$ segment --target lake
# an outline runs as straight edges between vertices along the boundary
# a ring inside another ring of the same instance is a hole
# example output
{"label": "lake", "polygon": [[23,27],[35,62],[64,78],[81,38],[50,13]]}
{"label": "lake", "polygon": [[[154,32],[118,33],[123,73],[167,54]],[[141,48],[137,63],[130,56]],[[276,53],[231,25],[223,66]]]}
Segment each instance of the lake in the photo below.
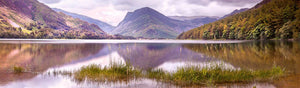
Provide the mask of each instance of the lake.
{"label": "lake", "polygon": [[[160,81],[154,79],[142,78],[119,82],[111,82],[77,81],[71,76],[60,74],[51,74],[57,71],[70,71],[70,72],[78,70],[83,66],[87,66],[93,64],[104,66],[109,66],[113,63],[117,63],[126,64],[130,63],[134,68],[138,68],[143,70],[156,69],[161,69],[164,71],[172,73],[178,70],[178,68],[189,66],[209,67],[213,64],[222,64],[223,68],[229,69],[268,70],[275,66],[279,66],[285,69],[287,75],[271,82],[264,82],[256,81],[244,83],[229,83],[215,84],[212,86],[223,87],[241,88],[240,87],[250,88],[254,87],[259,88],[294,88],[300,86],[300,41],[217,41],[193,40],[46,40],[39,40],[35,39],[27,40],[17,40],[1,39],[0,44],[0,88],[79,88],[86,87],[90,88],[107,87],[119,88],[128,87],[140,87],[144,88],[163,87],[182,87],[182,86]],[[18,66],[24,68],[26,72],[15,74],[13,71],[14,66]],[[193,87],[208,87],[210,86],[205,86],[193,85]]]}

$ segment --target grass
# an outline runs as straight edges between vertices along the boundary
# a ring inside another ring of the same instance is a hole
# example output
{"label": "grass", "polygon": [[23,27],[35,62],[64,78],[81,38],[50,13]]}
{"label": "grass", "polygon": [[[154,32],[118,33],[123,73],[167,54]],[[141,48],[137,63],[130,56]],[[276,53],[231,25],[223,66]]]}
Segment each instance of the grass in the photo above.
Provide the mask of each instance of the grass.
{"label": "grass", "polygon": [[91,65],[82,67],[80,70],[73,73],[74,77],[77,81],[82,81],[87,80],[101,82],[108,82],[129,81],[136,78],[146,78],[155,79],[162,82],[166,82],[176,84],[181,86],[202,85],[207,85],[207,86],[216,84],[229,83],[240,83],[255,82],[271,81],[280,77],[284,75],[284,71],[282,68],[274,66],[272,69],[268,70],[259,70],[255,71],[242,69],[237,70],[231,69],[223,69],[221,65],[217,65],[210,67],[203,68],[196,66],[192,66],[188,67],[180,68],[175,72],[169,73],[171,72],[166,72],[161,69],[153,70],[142,72],[142,70],[136,69],[134,68],[130,65],[124,65],[112,64],[111,66],[107,67],[102,67],[98,65]]}
{"label": "grass", "polygon": [[223,69],[218,65],[208,68],[201,68],[196,66],[190,67],[181,68],[175,72],[173,73],[167,73],[160,70],[148,71],[147,75],[148,75],[149,78],[152,78],[166,82],[170,82],[175,84],[187,86],[188,85],[207,85],[225,83],[235,83],[244,82],[263,81],[270,81],[276,79],[281,76],[283,75],[284,71],[282,68],[278,67],[274,67],[270,70],[263,70],[255,71],[240,69],[241,70]]}
{"label": "grass", "polygon": [[14,66],[13,68],[13,72],[16,73],[23,73],[25,71],[24,68],[18,66]]}
{"label": "grass", "polygon": [[106,67],[101,68],[99,65],[91,65],[83,67],[78,71],[74,73],[74,78],[79,81],[82,81],[86,79],[92,81],[126,81],[140,76],[141,75],[141,71],[133,68],[132,66],[126,65],[122,65],[112,64],[112,66]]}

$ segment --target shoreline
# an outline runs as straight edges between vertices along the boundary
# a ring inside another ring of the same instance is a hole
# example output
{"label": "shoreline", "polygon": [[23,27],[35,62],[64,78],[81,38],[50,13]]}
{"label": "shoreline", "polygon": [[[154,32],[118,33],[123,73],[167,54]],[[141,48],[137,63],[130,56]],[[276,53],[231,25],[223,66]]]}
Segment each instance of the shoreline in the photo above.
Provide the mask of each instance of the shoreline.
{"label": "shoreline", "polygon": [[228,43],[240,43],[254,41],[252,40],[175,40],[177,39],[172,40],[168,39],[170,40],[128,40],[106,39],[0,39],[0,43],[152,43],[174,44],[178,43],[179,44],[211,44]]}

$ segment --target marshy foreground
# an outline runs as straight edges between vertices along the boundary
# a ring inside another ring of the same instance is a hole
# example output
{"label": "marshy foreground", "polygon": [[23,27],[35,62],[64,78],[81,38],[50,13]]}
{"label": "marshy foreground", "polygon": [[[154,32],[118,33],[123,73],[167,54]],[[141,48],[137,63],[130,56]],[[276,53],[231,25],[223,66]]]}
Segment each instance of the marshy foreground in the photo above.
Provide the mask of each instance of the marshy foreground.
{"label": "marshy foreground", "polygon": [[274,80],[278,80],[279,77],[283,77],[285,72],[282,68],[274,66],[271,70],[257,70],[257,71],[242,69],[226,69],[221,65],[214,65],[210,67],[206,67],[202,68],[198,66],[193,66],[183,67],[174,72],[167,72],[160,69],[144,71],[137,68],[132,67],[131,65],[119,64],[114,63],[108,67],[101,67],[101,65],[97,65],[93,64],[94,65],[85,66],[81,68],[77,71],[72,72],[64,71],[66,72],[60,71],[54,71],[53,74],[63,74],[73,76],[75,80],[80,81],[89,80],[87,81],[104,82],[119,82],[142,78],[148,78],[156,80],[163,82],[167,82],[181,86],[189,86],[202,85],[211,86],[216,84],[225,83],[238,83],[261,82],[271,82]]}
{"label": "marshy foreground", "polygon": [[300,41],[207,41],[203,41],[179,43],[171,40],[160,43],[151,41],[134,43],[134,40],[128,42],[122,41],[110,41],[106,42],[95,40],[77,40],[74,42],[71,40],[60,41],[56,40],[24,40],[20,41],[16,40],[2,40],[0,43],[0,62],[0,77],[0,88],[20,88],[29,87],[33,88],[46,87],[80,88],[85,87],[93,88],[102,87],[141,87],[145,88],[162,87],[212,87],[255,88],[294,88],[299,86],[300,72],[299,65],[300,67]]}

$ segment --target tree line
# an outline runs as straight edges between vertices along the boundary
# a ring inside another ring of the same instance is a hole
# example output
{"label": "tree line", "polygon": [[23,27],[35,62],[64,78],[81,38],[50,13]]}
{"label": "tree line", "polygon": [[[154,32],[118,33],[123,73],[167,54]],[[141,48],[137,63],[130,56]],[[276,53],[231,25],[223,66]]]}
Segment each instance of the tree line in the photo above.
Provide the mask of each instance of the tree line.
{"label": "tree line", "polygon": [[258,8],[253,8],[247,11],[236,14],[217,21],[212,23],[206,24],[202,26],[180,34],[177,38],[182,39],[241,39],[239,40],[247,39],[251,40],[266,39],[300,39],[300,12],[299,8],[300,8],[298,0],[273,0],[266,4],[265,4]]}

